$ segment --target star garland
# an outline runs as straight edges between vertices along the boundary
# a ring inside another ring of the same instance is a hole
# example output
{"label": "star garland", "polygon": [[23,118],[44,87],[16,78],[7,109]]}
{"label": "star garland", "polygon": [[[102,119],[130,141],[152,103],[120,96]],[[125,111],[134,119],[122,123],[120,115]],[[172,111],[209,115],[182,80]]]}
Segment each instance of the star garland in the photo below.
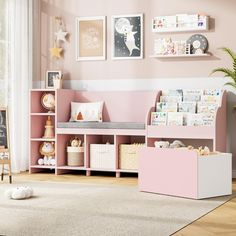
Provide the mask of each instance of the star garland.
{"label": "star garland", "polygon": [[62,57],[63,49],[61,46],[61,42],[64,43],[68,40],[66,38],[69,32],[65,31],[65,27],[64,23],[61,18],[62,17],[54,17],[54,23],[56,26],[56,32],[54,32],[53,36],[54,38],[54,42],[53,47],[49,48],[50,52],[52,58],[59,59]]}

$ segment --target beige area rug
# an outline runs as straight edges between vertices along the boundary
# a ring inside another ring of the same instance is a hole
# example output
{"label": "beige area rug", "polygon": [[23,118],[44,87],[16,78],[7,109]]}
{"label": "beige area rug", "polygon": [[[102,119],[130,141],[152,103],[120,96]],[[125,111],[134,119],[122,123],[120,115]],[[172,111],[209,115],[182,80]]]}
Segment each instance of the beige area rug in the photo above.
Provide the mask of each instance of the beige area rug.
{"label": "beige area rug", "polygon": [[49,236],[53,235],[58,236],[116,236],[150,236],[164,236],[169,235],[180,229],[230,199],[230,197],[222,197],[205,200],[193,200],[154,194],[139,192],[137,187],[131,186],[120,186],[68,183],[36,182],[31,182],[25,185],[31,186],[34,190],[36,196],[31,199],[25,200],[10,200],[5,198],[4,191],[10,187],[19,186],[16,184],[0,184],[0,235],[15,236]]}

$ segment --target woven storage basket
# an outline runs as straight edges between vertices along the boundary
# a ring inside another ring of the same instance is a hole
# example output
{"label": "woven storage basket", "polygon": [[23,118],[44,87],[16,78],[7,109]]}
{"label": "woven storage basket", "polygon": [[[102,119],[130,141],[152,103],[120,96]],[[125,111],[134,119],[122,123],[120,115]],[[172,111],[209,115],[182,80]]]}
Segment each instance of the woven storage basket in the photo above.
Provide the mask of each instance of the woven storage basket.
{"label": "woven storage basket", "polygon": [[115,145],[111,144],[90,144],[90,168],[103,169],[115,169],[116,167],[115,149]]}
{"label": "woven storage basket", "polygon": [[144,144],[123,144],[119,145],[119,168],[122,169],[137,170],[138,168],[138,151],[142,146],[143,148]]}
{"label": "woven storage basket", "polygon": [[70,166],[84,166],[84,147],[74,147],[68,146],[67,149],[67,165]]}

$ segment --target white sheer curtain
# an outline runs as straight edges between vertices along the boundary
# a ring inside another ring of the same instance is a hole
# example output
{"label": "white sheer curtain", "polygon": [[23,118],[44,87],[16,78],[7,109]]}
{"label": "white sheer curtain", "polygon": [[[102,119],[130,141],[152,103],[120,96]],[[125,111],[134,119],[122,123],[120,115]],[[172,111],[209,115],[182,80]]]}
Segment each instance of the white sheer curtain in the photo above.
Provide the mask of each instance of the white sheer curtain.
{"label": "white sheer curtain", "polygon": [[30,29],[32,17],[31,12],[33,0],[7,0],[8,4],[8,23],[9,47],[8,54],[10,59],[9,68],[9,74],[7,79],[8,83],[8,105],[9,113],[10,135],[11,154],[12,162],[12,168],[13,172],[18,172],[28,170],[29,148],[28,149],[29,144],[28,140],[29,136],[28,119],[29,95],[29,89],[31,84],[32,68],[31,38],[31,29]]}

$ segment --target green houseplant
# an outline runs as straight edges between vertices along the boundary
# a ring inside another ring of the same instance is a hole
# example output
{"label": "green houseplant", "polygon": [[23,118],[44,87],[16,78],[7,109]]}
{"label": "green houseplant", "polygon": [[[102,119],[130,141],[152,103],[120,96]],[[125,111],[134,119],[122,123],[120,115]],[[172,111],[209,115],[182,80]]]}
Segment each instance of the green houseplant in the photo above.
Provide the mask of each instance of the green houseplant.
{"label": "green houseplant", "polygon": [[233,68],[228,68],[220,67],[215,69],[210,73],[212,74],[218,72],[220,72],[224,74],[224,78],[225,77],[231,78],[229,79],[232,80],[224,84],[226,86],[230,86],[236,89],[236,53],[230,49],[226,47],[221,48],[221,50],[222,50],[232,58]]}

